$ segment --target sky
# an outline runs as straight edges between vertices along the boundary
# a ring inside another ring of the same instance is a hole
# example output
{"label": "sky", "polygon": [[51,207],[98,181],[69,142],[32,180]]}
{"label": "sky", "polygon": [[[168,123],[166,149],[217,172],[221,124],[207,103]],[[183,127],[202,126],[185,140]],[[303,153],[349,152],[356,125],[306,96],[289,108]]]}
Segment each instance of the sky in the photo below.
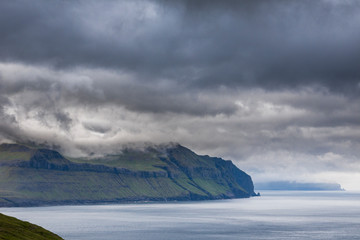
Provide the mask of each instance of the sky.
{"label": "sky", "polygon": [[286,180],[312,182],[337,182],[347,189],[360,190],[360,2],[355,0],[280,0],[224,1],[200,0],[119,0],[100,1],[90,0],[60,0],[48,1],[0,0],[0,142],[19,142],[45,145],[72,156],[120,152],[123,147],[177,142],[198,153],[230,159],[240,168],[249,173],[255,182]]}

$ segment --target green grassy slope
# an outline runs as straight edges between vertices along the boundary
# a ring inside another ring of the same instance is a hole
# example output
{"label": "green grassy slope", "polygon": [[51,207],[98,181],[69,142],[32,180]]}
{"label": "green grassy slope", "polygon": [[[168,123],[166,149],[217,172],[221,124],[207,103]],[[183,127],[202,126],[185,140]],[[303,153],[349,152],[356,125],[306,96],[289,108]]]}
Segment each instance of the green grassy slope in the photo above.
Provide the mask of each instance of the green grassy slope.
{"label": "green grassy slope", "polygon": [[186,148],[179,145],[168,147],[165,151],[154,148],[149,148],[145,151],[125,149],[121,154],[105,156],[101,158],[91,159],[67,159],[57,152],[45,149],[30,148],[19,145],[0,145],[0,206],[27,206],[47,204],[71,204],[130,201],[165,200],[186,200],[215,199],[241,197],[248,197],[254,195],[252,182],[249,176],[234,166],[230,161],[198,155]]}
{"label": "green grassy slope", "polygon": [[22,221],[15,218],[0,214],[0,240],[61,240],[62,238],[48,231],[43,228],[28,222]]}
{"label": "green grassy slope", "polygon": [[124,176],[120,174],[101,172],[67,171],[63,171],[39,169],[31,169],[12,167],[0,167],[0,195],[3,200],[7,201],[9,206],[13,205],[17,206],[28,205],[68,203],[103,202],[109,202],[121,200],[126,201],[155,200],[165,200],[175,198],[186,198],[188,192],[180,187],[168,178],[164,177],[160,178],[151,177],[147,178],[132,176]]}

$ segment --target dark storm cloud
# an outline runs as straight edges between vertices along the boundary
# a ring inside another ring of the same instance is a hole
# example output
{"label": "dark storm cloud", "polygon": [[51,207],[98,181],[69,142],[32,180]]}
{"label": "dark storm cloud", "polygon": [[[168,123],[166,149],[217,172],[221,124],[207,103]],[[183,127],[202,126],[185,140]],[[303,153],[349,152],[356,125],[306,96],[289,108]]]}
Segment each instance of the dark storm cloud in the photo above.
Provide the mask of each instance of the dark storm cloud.
{"label": "dark storm cloud", "polygon": [[223,86],[235,87],[254,86],[267,89],[292,88],[307,85],[317,85],[324,86],[336,91],[350,90],[358,92],[360,75],[360,29],[359,25],[360,5],[357,1],[179,1],[39,1],[35,2],[23,1],[2,1],[0,7],[0,60],[48,64],[58,67],[91,66],[120,69],[137,75],[137,79],[147,82],[165,79],[181,83],[190,88],[218,87]]}
{"label": "dark storm cloud", "polygon": [[[60,70],[52,69],[23,66],[9,65],[0,66],[3,77],[0,76],[0,93],[6,96],[24,95],[19,100],[23,109],[27,111],[36,108],[46,109],[45,113],[51,112],[60,123],[64,123],[65,129],[72,121],[66,117],[66,113],[62,112],[61,108],[69,105],[78,106],[79,108],[88,107],[100,107],[104,105],[109,105],[122,106],[130,110],[142,112],[159,113],[173,112],[180,114],[198,115],[198,116],[222,114],[231,115],[238,109],[231,98],[227,96],[220,96],[230,93],[227,91],[218,90],[214,92],[204,91],[199,92],[193,89],[189,89],[178,83],[146,83],[139,81],[133,77],[119,72],[107,72],[100,70],[77,70],[64,72]],[[217,101],[213,101],[214,95],[217,95]]]}

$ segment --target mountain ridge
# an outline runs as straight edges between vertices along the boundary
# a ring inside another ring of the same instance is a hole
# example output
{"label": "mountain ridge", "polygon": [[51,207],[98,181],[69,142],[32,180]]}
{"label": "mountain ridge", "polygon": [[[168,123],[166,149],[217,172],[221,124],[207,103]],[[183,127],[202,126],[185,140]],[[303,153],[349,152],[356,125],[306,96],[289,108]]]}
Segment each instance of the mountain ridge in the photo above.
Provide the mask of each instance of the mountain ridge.
{"label": "mountain ridge", "polygon": [[199,156],[189,149],[178,144],[159,150],[153,147],[149,148],[145,151],[133,149],[124,150],[121,154],[116,154],[95,158],[68,158],[53,150],[41,148],[33,148],[17,144],[1,144],[0,149],[0,206],[27,206],[69,204],[102,203],[143,201],[196,200],[236,198],[255,196],[253,183],[251,177],[234,165],[231,161],[227,161],[220,158],[205,156]]}

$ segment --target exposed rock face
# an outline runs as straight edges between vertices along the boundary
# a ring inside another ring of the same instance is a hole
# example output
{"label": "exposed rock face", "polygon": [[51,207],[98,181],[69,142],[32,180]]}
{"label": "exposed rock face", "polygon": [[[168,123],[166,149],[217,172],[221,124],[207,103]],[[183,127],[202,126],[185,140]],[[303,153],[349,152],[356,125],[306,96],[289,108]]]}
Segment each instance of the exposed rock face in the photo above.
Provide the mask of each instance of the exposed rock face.
{"label": "exposed rock face", "polygon": [[36,151],[35,151],[34,155],[33,155],[28,163],[28,167],[35,168],[41,168],[55,170],[69,170],[69,168],[71,164],[71,162],[66,159],[59,153],[55,151],[44,149],[40,149]]}
{"label": "exposed rock face", "polygon": [[111,202],[134,201],[200,200],[207,199],[237,198],[255,196],[253,183],[250,176],[236,167],[232,162],[217,158],[206,156],[200,156],[180,145],[173,145],[165,149],[149,148],[143,151],[128,149],[117,155],[110,155],[95,159],[68,159],[54,150],[30,148],[20,145],[2,144],[0,148],[0,206],[20,206],[50,204],[73,204]]}

